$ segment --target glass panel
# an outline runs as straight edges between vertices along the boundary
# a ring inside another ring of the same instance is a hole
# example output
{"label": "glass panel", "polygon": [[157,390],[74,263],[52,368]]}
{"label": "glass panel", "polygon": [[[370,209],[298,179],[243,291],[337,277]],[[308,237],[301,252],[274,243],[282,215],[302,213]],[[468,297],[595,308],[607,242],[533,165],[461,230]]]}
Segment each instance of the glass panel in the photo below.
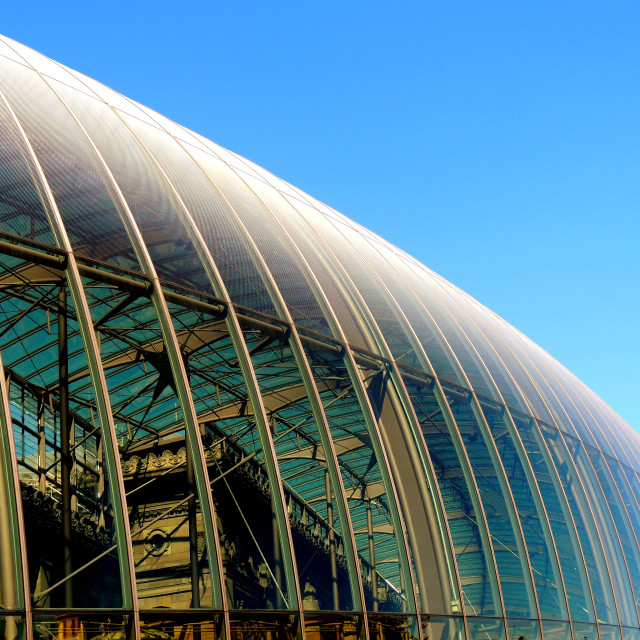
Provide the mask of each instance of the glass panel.
{"label": "glass panel", "polygon": [[574,623],[573,628],[573,636],[574,640],[597,640],[599,639],[597,628],[595,624],[579,623]]}
{"label": "glass panel", "polygon": [[640,629],[629,628],[627,627],[622,627],[622,636],[624,640],[640,640]]}
{"label": "glass panel", "polygon": [[95,328],[100,339],[101,355],[117,433],[130,521],[138,596],[142,608],[168,607],[185,609],[212,606],[212,596],[208,552],[204,537],[199,499],[195,487],[193,466],[199,463],[198,452],[192,452],[185,439],[184,420],[155,310],[145,295],[144,281],[130,279],[120,289],[99,280],[84,278],[84,285]]}
{"label": "glass panel", "polygon": [[540,614],[543,618],[556,619],[567,619],[566,606],[561,577],[557,565],[555,551],[537,487],[530,471],[524,466],[528,464],[526,458],[522,460],[512,436],[512,428],[504,407],[485,399],[480,399],[480,405],[490,430],[503,466],[508,472],[509,485],[515,502],[527,548],[533,576],[537,592]]}
{"label": "glass panel", "polygon": [[[224,636],[222,614],[210,613],[205,614],[189,613],[178,611],[141,611],[140,616],[141,639],[158,640],[222,640]],[[100,636],[89,640],[101,640],[104,637]],[[105,638],[103,640],[111,640],[111,637]]]}
{"label": "glass panel", "polygon": [[264,637],[274,640],[299,640],[301,636],[300,622],[297,615],[281,613],[259,612],[231,612],[230,617],[230,640],[253,640]]}
{"label": "glass panel", "polygon": [[561,482],[567,498],[578,534],[588,571],[597,611],[598,620],[609,622],[616,622],[617,618],[611,585],[609,571],[603,555],[603,550],[598,535],[593,508],[597,508],[598,504],[590,505],[586,498],[580,483],[580,479],[572,463],[573,456],[567,450],[559,431],[541,423],[540,431],[544,437],[555,465]]}
{"label": "glass panel", "polygon": [[324,351],[312,349],[305,345],[305,349],[323,405],[337,456],[347,499],[347,506],[351,517],[364,586],[366,607],[369,611],[398,612],[406,610],[412,597],[407,600],[407,591],[411,588],[403,573],[398,545],[403,543],[398,540],[393,512],[396,508],[393,498],[387,494],[386,483],[373,442],[371,433],[342,355],[330,350]]}
{"label": "glass panel", "polygon": [[536,620],[527,620],[511,618],[507,619],[508,638],[511,640],[541,640],[540,629],[540,623]]}
{"label": "glass panel", "polygon": [[[403,517],[417,591],[421,602],[421,610],[436,615],[448,615],[461,613],[460,597],[455,570],[455,562],[450,542],[444,510],[439,500],[437,483],[428,453],[424,450],[420,433],[414,430],[405,411],[405,403],[395,382],[395,372],[383,361],[371,361],[371,366],[366,366],[367,360],[360,358],[362,373],[372,411],[377,419],[389,466],[397,488],[398,503]],[[409,376],[416,370],[403,367]],[[420,453],[415,452],[414,447],[420,447]]]}
{"label": "glass panel", "polygon": [[33,617],[34,640],[62,640],[97,639],[101,640],[105,638],[123,640],[133,637],[133,615],[108,614],[96,615],[89,612],[52,612],[47,614],[37,613]]}
{"label": "glass panel", "polygon": [[477,497],[469,484],[469,479],[458,441],[448,415],[443,415],[441,407],[445,404],[439,402],[435,392],[433,380],[426,375],[422,381],[416,376],[402,376],[415,410],[435,471],[449,525],[454,552],[456,557],[465,607],[469,613],[497,613],[500,609],[499,600],[491,553],[486,544],[486,534],[482,529],[481,518],[477,516]]}
{"label": "glass panel", "polygon": [[478,419],[477,408],[471,398],[470,393],[443,382],[443,390],[457,426],[474,474],[493,544],[493,550],[497,565],[499,579],[501,583],[505,609],[508,616],[530,617],[536,613],[528,566],[523,564],[526,558],[513,505],[509,498],[509,490],[504,477],[504,472],[497,459],[490,436],[485,435],[483,427]]}
{"label": "glass panel", "polygon": [[572,637],[571,630],[569,623],[556,621],[542,620],[542,626],[545,640],[568,640]]}
{"label": "glass panel", "polygon": [[500,619],[485,619],[472,617],[467,619],[468,636],[469,640],[506,640],[504,622]]}
{"label": "glass panel", "polygon": [[369,636],[370,640],[419,640],[417,616],[369,614],[368,618]]}
{"label": "glass panel", "polygon": [[427,616],[422,615],[422,621],[423,637],[427,640],[465,640],[466,637],[462,618]]}
{"label": "glass panel", "polygon": [[18,128],[5,104],[0,99],[0,224],[3,234],[9,234],[50,245],[56,244],[47,219],[48,205],[43,187],[35,177],[37,174],[34,161]]}
{"label": "glass panel", "polygon": [[[602,453],[588,446],[580,445],[567,436],[567,445],[577,460],[587,486],[596,494],[604,524],[603,538],[609,546],[609,555],[615,554],[613,559],[617,568],[614,584],[621,619],[628,625],[637,624],[636,608],[640,591],[640,555],[631,525],[617,488],[605,463],[605,458]],[[595,470],[598,482],[596,486],[590,470]],[[592,466],[588,466],[585,451],[588,456]],[[627,621],[622,614],[626,607]],[[620,490],[624,491],[627,487],[623,484]],[[610,459],[614,465],[620,464]],[[636,517],[640,514],[636,510]],[[614,537],[617,530],[618,537]]]}
{"label": "glass panel", "polygon": [[[125,268],[136,269],[139,265],[123,229],[119,212],[119,202],[113,186],[85,135],[56,95],[35,72],[3,58],[0,62],[0,77],[7,82],[3,85],[8,100],[22,125],[45,174],[71,241],[77,252],[105,262],[111,262]],[[79,96],[84,104],[92,102],[87,96],[66,88]],[[58,82],[57,87],[66,87]]]}
{"label": "glass panel", "polygon": [[608,625],[599,625],[600,640],[621,640],[621,631],[620,627],[616,626]]}
{"label": "glass panel", "polygon": [[[170,312],[183,356],[188,363],[187,371],[208,464],[208,470],[216,512],[229,605],[233,609],[262,609],[287,608],[291,601],[285,580],[283,560],[286,549],[287,534],[279,528],[273,500],[280,500],[279,492],[270,491],[278,479],[270,476],[265,464],[261,437],[236,351],[224,320],[215,316],[169,303]],[[331,584],[327,578],[322,584]]]}
{"label": "glass panel", "polygon": [[513,412],[513,420],[528,457],[540,491],[549,520],[559,558],[569,605],[571,619],[576,621],[595,620],[591,596],[582,555],[561,486],[554,468],[548,459],[546,449],[540,444],[538,427],[533,419]]}
{"label": "glass panel", "polygon": [[345,615],[324,613],[315,615],[311,612],[305,612],[304,631],[306,640],[362,640],[364,637],[364,627],[361,615]]}
{"label": "glass panel", "polygon": [[23,640],[26,636],[25,622],[23,617],[17,615],[13,616],[9,615],[0,616],[0,640]]}
{"label": "glass panel", "polygon": [[[344,544],[345,530],[339,518],[336,504],[341,490],[332,487],[327,468],[325,452],[318,432],[320,428],[316,422],[302,378],[285,335],[280,333],[280,340],[256,328],[245,327],[243,332],[271,429],[285,497],[287,502],[303,600],[303,608],[310,610],[349,610],[353,608]],[[237,440],[247,451],[256,451],[251,433]],[[263,454],[258,450],[258,461]]]}
{"label": "glass panel", "polygon": [[11,259],[14,265],[0,296],[0,309],[4,321],[0,330],[0,346],[6,375],[9,379],[11,414],[20,477],[31,593],[35,607],[89,607],[114,608],[122,605],[121,584],[109,473],[103,462],[102,427],[99,422],[95,395],[73,301],[67,292],[62,273]]}

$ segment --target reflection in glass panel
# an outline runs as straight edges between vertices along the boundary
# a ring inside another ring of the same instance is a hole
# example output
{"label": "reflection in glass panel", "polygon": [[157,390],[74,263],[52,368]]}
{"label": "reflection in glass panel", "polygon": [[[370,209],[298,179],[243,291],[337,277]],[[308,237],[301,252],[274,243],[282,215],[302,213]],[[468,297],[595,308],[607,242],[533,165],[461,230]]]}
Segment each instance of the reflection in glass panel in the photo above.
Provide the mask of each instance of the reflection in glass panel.
{"label": "reflection in glass panel", "polygon": [[418,640],[419,636],[417,616],[399,615],[395,615],[369,614],[368,618],[369,636],[370,640]]}
{"label": "reflection in glass panel", "polygon": [[[194,612],[174,611],[144,611],[140,613],[140,630],[142,639],[157,640],[219,640],[224,637],[223,632],[223,615],[214,613],[200,614]],[[102,640],[102,635],[91,640]],[[112,636],[108,636],[103,640],[111,640]]]}
{"label": "reflection in glass panel", "polygon": [[621,640],[621,632],[620,627],[611,625],[599,625],[600,640]]}
{"label": "reflection in glass panel", "polygon": [[456,556],[465,606],[469,614],[488,613],[496,614],[499,610],[499,601],[493,573],[490,569],[491,553],[486,547],[486,539],[481,530],[476,512],[476,502],[461,460],[459,448],[452,434],[453,428],[443,413],[434,389],[433,378],[403,375],[403,379],[414,408],[432,460],[450,529],[454,551]]}
{"label": "reflection in glass panel", "polygon": [[570,640],[572,636],[571,631],[570,624],[566,622],[543,620],[542,625],[545,640]]}
{"label": "reflection in glass panel", "polygon": [[617,622],[617,618],[608,569],[603,554],[603,550],[597,534],[598,532],[593,518],[592,507],[587,500],[573,463],[574,455],[568,452],[559,431],[539,422],[540,432],[543,436],[548,447],[570,507],[584,556],[594,597],[598,620],[605,622]]}
{"label": "reflection in glass panel", "polygon": [[598,640],[599,636],[598,635],[597,627],[595,624],[581,623],[573,623],[573,640]]}
{"label": "reflection in glass panel", "polygon": [[113,613],[105,614],[93,614],[89,612],[53,612],[48,614],[36,613],[33,618],[34,640],[73,640],[86,638],[91,640],[114,639],[127,639],[133,637],[133,615],[121,615]]}
{"label": "reflection in glass panel", "polygon": [[230,613],[230,631],[232,640],[255,640],[255,638],[269,638],[269,640],[299,640],[301,636],[300,622],[297,615],[284,613],[258,612],[250,612],[244,613],[235,611]]}
{"label": "reflection in glass panel", "polygon": [[[627,626],[638,625],[636,610],[640,593],[640,555],[630,522],[621,500],[616,486],[605,463],[605,459],[602,453],[567,436],[566,441],[569,449],[577,463],[586,485],[599,503],[596,511],[599,521],[605,523],[602,529],[603,542],[608,545],[609,556],[614,556],[610,561],[609,568],[615,578],[613,582],[621,619]],[[592,478],[594,470],[597,478]],[[612,461],[616,466],[618,461]]]}
{"label": "reflection in glass panel", "polygon": [[0,640],[21,640],[26,639],[26,634],[25,621],[22,615],[4,615],[0,617]]}
{"label": "reflection in glass panel", "polygon": [[640,629],[626,627],[622,627],[622,634],[623,640],[640,640]]}
{"label": "reflection in glass panel", "polygon": [[229,606],[233,609],[263,609],[288,608],[291,600],[287,592],[283,561],[287,536],[279,527],[273,501],[280,499],[279,493],[271,490],[274,481],[269,475],[264,460],[263,444],[234,345],[221,314],[208,313],[169,302],[169,309],[187,368],[192,396],[204,445],[212,494],[215,507]]}
{"label": "reflection in glass panel", "polygon": [[511,433],[511,425],[504,407],[487,399],[481,398],[480,405],[494,440],[497,451],[504,467],[508,472],[509,485],[515,502],[527,548],[537,593],[541,617],[552,619],[566,619],[567,615],[561,577],[558,571],[553,544],[546,522],[546,515],[542,507],[535,482],[525,467],[526,460],[522,460]]}
{"label": "reflection in glass panel", "polygon": [[471,617],[467,619],[467,627],[469,640],[506,640],[504,624],[502,619],[487,619]]}
{"label": "reflection in glass panel", "polygon": [[512,618],[507,618],[508,639],[513,640],[540,640],[540,623],[536,620],[531,620]]}
{"label": "reflection in glass panel", "polygon": [[344,549],[344,529],[338,517],[336,492],[332,486],[326,462],[326,456],[319,434],[320,427],[316,422],[303,381],[285,334],[274,336],[255,328],[246,327],[243,332],[270,426],[288,508],[304,608],[310,610],[348,610],[353,608]]}
{"label": "reflection in glass panel", "polygon": [[454,617],[426,616],[424,614],[421,618],[422,626],[422,635],[427,640],[465,640],[464,626],[462,618]]}
{"label": "reflection in glass panel", "polygon": [[571,619],[579,621],[595,620],[590,590],[584,563],[569,511],[563,496],[559,480],[553,466],[548,458],[546,450],[540,441],[538,427],[532,418],[526,417],[516,412],[512,412],[513,420],[528,457],[540,491],[549,520],[559,558],[569,605]]}
{"label": "reflection in glass panel", "polygon": [[208,552],[205,542],[199,500],[195,487],[193,468],[198,454],[187,445],[183,415],[157,317],[148,295],[145,281],[120,273],[117,287],[109,282],[108,274],[84,278],[84,286],[95,329],[99,337],[102,364],[105,374],[117,435],[130,522],[139,602],[142,608],[166,606],[185,609],[211,606],[212,600]]}
{"label": "reflection in glass panel", "polygon": [[528,567],[522,563],[526,560],[514,508],[509,498],[509,490],[504,477],[504,472],[491,449],[493,445],[490,435],[485,439],[475,404],[472,400],[470,393],[458,387],[443,383],[443,390],[457,426],[473,471],[482,502],[493,544],[493,549],[502,589],[506,614],[512,616],[530,617],[536,614]]}
{"label": "reflection in glass panel", "polygon": [[315,616],[312,612],[305,612],[304,619],[304,629],[306,640],[363,640],[364,636],[364,628],[362,615],[347,615],[324,613]]}
{"label": "reflection in glass panel", "polygon": [[400,612],[408,609],[407,592],[411,587],[404,574],[398,546],[403,543],[398,540],[398,532],[394,524],[395,503],[389,502],[394,499],[387,495],[386,483],[369,429],[360,403],[341,353],[331,350],[314,349],[305,343],[305,349],[327,419],[339,464],[355,537],[364,588],[366,609],[375,612]]}
{"label": "reflection in glass panel", "polygon": [[2,266],[11,268],[0,275],[1,297],[0,348],[7,377],[25,523],[29,577],[34,607],[120,607],[122,602],[120,576],[109,474],[103,462],[102,426],[99,422],[95,395],[73,301],[68,292],[62,272],[7,258]]}

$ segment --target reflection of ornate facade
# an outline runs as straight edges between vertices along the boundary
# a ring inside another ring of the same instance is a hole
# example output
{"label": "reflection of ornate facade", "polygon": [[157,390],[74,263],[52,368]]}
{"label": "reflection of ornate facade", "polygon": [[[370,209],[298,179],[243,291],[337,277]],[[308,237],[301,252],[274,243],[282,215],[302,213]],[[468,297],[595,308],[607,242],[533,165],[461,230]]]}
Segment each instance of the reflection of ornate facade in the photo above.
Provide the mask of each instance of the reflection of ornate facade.
{"label": "reflection of ornate facade", "polygon": [[0,38],[0,626],[4,638],[227,640],[568,640],[640,640],[640,450],[637,437],[600,399],[542,350],[480,304],[386,242],[273,175],[95,82],[11,41]]}

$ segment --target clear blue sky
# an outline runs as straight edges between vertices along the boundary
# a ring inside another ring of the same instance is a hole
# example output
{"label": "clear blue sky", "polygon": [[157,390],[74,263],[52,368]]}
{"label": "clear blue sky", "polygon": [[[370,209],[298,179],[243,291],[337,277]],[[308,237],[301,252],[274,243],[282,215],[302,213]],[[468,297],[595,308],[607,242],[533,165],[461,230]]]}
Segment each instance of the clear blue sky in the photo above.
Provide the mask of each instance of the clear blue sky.
{"label": "clear blue sky", "polygon": [[638,246],[640,235],[640,4],[636,2],[473,2],[279,1],[185,2],[104,2],[8,2],[2,7],[1,32],[93,77],[271,170],[400,246],[489,306],[549,351],[592,388],[635,428],[640,430],[640,262]]}

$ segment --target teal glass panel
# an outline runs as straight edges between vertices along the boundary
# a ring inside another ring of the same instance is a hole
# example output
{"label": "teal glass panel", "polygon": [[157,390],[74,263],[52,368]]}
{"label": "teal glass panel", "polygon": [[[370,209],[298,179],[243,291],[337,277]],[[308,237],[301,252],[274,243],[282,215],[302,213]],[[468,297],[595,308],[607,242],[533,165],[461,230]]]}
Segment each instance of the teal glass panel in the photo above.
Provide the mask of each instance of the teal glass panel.
{"label": "teal glass panel", "polygon": [[102,426],[99,421],[95,393],[73,301],[68,293],[62,273],[15,262],[11,275],[21,274],[16,284],[3,287],[0,297],[0,312],[5,323],[0,330],[0,349],[8,385],[12,425],[20,479],[29,579],[33,606],[40,608],[62,607],[113,608],[122,606],[121,582],[111,487],[114,481],[104,463]]}
{"label": "teal glass panel", "polygon": [[569,605],[570,618],[577,621],[595,620],[590,590],[584,563],[569,511],[563,496],[559,479],[541,441],[537,425],[532,418],[513,412],[512,417],[534,473],[541,494],[551,527],[562,572]]}
{"label": "teal glass panel", "polygon": [[582,623],[573,623],[573,640],[598,640],[598,630],[596,624]]}
{"label": "teal glass panel", "polygon": [[495,618],[481,618],[471,617],[467,619],[467,631],[469,640],[506,640],[506,634],[503,620]]}
{"label": "teal glass panel", "polygon": [[98,279],[84,277],[84,288],[100,346],[100,354],[107,384],[116,431],[131,531],[138,600],[141,608],[169,607],[185,609],[211,607],[213,599],[208,548],[204,535],[200,498],[195,487],[194,466],[199,463],[199,452],[191,450],[185,437],[185,422],[155,309],[146,295],[143,279],[133,279],[130,274],[116,273],[125,281],[118,287]]}
{"label": "teal glass panel", "polygon": [[304,383],[285,334],[279,340],[257,329],[246,328],[243,332],[253,367],[272,432],[275,452],[288,508],[304,609],[315,610],[349,610],[353,608],[345,550],[345,529],[338,516],[337,500],[341,500],[340,491],[332,487],[326,463],[326,454],[318,433],[323,426],[317,424]]}
{"label": "teal glass panel", "polygon": [[[573,448],[573,452],[568,451],[558,430],[539,423],[541,432],[547,445],[557,471],[558,477],[565,492],[581,545],[587,568],[599,621],[608,622],[617,622],[617,618],[610,577],[600,540],[593,510],[598,504],[590,505],[580,483],[580,479],[572,462],[580,450],[579,446]],[[593,495],[591,499],[597,499],[597,495]]]}
{"label": "teal glass panel", "polygon": [[622,630],[622,636],[623,640],[640,640],[640,629],[636,628],[622,627],[621,632]]}
{"label": "teal glass panel", "polygon": [[599,625],[600,640],[621,640],[622,638],[621,631],[620,627],[611,625]]}
{"label": "teal glass panel", "polygon": [[542,620],[542,627],[545,640],[570,640],[572,637],[570,623],[551,620]]}
{"label": "teal glass panel", "polygon": [[513,504],[510,500],[504,474],[495,455],[489,448],[494,446],[490,437],[485,433],[470,393],[457,387],[443,383],[442,387],[462,439],[475,479],[483,506],[493,546],[504,602],[505,610],[508,616],[530,617],[536,614],[536,610],[530,583],[530,577],[523,553],[523,544],[518,538],[520,534]]}
{"label": "teal glass panel", "polygon": [[529,561],[537,593],[541,617],[551,619],[566,619],[567,615],[565,599],[550,532],[546,523],[546,518],[535,482],[524,466],[528,464],[526,459],[522,459],[512,435],[512,427],[504,407],[481,397],[480,404],[503,466],[507,470],[509,484],[518,514],[527,548]]}
{"label": "teal glass panel", "polygon": [[464,640],[466,637],[464,627],[463,619],[458,617],[427,616],[423,615],[421,619],[422,623],[422,634],[424,638],[431,640]]}
{"label": "teal glass panel", "polygon": [[[608,543],[609,555],[614,555],[611,564],[617,568],[618,574],[614,573],[612,569],[613,582],[621,619],[628,627],[637,622],[636,609],[640,592],[640,554],[631,524],[619,494],[627,488],[623,483],[619,491],[605,462],[605,456],[599,451],[587,446],[580,445],[567,436],[567,444],[585,478],[586,486],[596,495],[604,524],[603,539]],[[591,468],[596,472],[597,486],[592,472],[588,473]],[[611,465],[619,465],[617,461],[610,459]],[[587,455],[592,467],[587,467]],[[617,537],[613,537],[617,531]]]}
{"label": "teal glass panel", "polygon": [[433,380],[425,376],[424,383],[414,376],[404,376],[404,381],[415,411],[434,467],[448,522],[459,572],[464,605],[468,613],[497,613],[499,609],[499,599],[493,573],[489,568],[492,559],[490,550],[486,546],[486,537],[481,530],[482,524],[477,512],[477,500],[473,498],[468,476],[461,460],[460,445],[456,444],[453,428],[442,412],[441,405],[435,394]]}
{"label": "teal glass panel", "polygon": [[412,605],[411,585],[403,571],[398,544],[405,544],[399,537],[400,532],[394,527],[396,505],[391,502],[395,499],[387,493],[385,474],[371,439],[377,435],[371,433],[342,355],[330,350],[311,349],[305,344],[305,350],[320,396],[337,456],[347,500],[347,507],[351,518],[364,587],[365,605],[369,612],[402,612]]}
{"label": "teal glass panel", "polygon": [[531,620],[512,618],[507,618],[507,622],[508,638],[511,640],[541,640],[540,622],[536,620]]}

